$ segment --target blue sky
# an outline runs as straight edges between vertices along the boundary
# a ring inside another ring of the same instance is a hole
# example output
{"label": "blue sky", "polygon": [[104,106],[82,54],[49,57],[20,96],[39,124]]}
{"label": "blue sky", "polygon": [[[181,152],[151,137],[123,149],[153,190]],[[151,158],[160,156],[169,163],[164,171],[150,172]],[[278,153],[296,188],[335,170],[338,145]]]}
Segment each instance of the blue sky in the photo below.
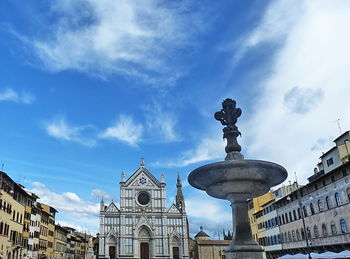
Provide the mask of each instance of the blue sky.
{"label": "blue sky", "polygon": [[350,120],[346,113],[349,109],[350,77],[348,70],[350,63],[350,38],[348,31],[350,4],[345,1],[213,1],[178,1],[76,0],[29,1],[5,0],[0,3],[0,139],[1,143],[0,160],[9,175],[39,195],[44,202],[50,203],[59,210],[58,219],[61,223],[98,232],[97,204],[101,196],[118,201],[120,173],[123,169],[128,177],[138,168],[141,156],[145,158],[146,167],[157,177],[164,171],[168,187],[168,203],[174,200],[177,172],[182,177],[192,233],[196,233],[201,224],[214,237],[216,230],[230,227],[231,221],[230,207],[227,202],[216,200],[188,186],[186,179],[190,171],[203,164],[224,159],[225,155],[220,123],[213,119],[213,113],[219,109],[224,98],[233,97],[243,112],[238,124],[243,137],[239,139],[246,158],[270,160],[285,166],[289,173],[289,180],[294,180],[295,171],[301,184],[311,174],[320,154],[332,146],[332,140],[340,134],[335,120],[339,119],[343,131],[350,129]]}

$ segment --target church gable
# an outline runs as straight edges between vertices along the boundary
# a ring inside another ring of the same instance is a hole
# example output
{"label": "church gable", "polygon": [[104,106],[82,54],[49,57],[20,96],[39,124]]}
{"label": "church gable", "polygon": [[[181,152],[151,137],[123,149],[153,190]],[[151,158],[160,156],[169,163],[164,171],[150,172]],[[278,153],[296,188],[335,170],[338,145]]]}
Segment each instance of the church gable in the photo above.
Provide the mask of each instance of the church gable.
{"label": "church gable", "polygon": [[153,224],[150,222],[148,218],[143,215],[142,217],[141,215],[141,217],[137,223],[135,227],[135,230],[137,230],[141,227],[143,226],[147,226],[150,230],[154,230],[155,229]]}
{"label": "church gable", "polygon": [[172,204],[172,205],[168,210],[167,212],[170,213],[181,213],[175,204]]}
{"label": "church gable", "polygon": [[108,207],[107,206],[106,212],[119,212],[119,210],[115,204],[114,203],[113,201]]}
{"label": "church gable", "polygon": [[142,167],[141,167],[126,181],[125,186],[141,186],[156,187],[154,186],[160,187],[160,183],[146,168]]}

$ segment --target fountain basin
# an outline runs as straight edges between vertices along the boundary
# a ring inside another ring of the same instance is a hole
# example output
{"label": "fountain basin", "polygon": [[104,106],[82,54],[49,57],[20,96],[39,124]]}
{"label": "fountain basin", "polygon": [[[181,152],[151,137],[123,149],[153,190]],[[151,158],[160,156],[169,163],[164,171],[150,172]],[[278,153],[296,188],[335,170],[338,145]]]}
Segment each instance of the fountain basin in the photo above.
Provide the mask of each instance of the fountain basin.
{"label": "fountain basin", "polygon": [[229,200],[236,199],[241,200],[256,197],[264,194],[270,190],[270,188],[283,182],[287,177],[287,172],[285,168],[277,164],[270,162],[258,160],[227,160],[206,165],[193,170],[190,174],[188,178],[189,183],[194,187],[206,191],[211,196],[216,198]]}

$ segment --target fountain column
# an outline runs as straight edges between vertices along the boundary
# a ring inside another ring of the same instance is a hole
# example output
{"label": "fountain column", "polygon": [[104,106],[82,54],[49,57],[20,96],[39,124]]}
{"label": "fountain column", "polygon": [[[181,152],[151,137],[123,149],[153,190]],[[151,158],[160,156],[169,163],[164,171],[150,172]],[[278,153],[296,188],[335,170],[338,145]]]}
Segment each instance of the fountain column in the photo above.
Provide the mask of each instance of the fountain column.
{"label": "fountain column", "polygon": [[283,182],[287,177],[287,171],[281,166],[272,162],[257,160],[246,160],[240,152],[241,148],[237,141],[237,137],[241,134],[236,126],[237,119],[242,113],[241,109],[236,108],[236,102],[231,99],[225,99],[222,104],[222,109],[213,116],[225,126],[223,129],[223,135],[227,142],[225,150],[227,154],[225,160],[218,162],[202,166],[192,171],[189,175],[188,180],[191,186],[204,191],[209,195],[216,198],[229,200],[231,202],[233,221],[233,239],[225,253],[227,259],[263,259],[263,248],[257,244],[253,238],[249,221],[248,214],[247,200],[264,194],[268,192],[270,188]]}

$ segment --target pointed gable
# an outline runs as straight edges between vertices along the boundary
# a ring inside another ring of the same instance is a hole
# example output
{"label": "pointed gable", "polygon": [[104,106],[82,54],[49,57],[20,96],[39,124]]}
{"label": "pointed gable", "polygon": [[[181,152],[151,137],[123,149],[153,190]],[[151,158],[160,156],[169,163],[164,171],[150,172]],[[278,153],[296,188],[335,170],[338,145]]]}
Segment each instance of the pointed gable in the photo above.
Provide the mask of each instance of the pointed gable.
{"label": "pointed gable", "polygon": [[137,169],[130,178],[126,181],[124,186],[149,186],[153,187],[155,186],[160,187],[161,185],[159,181],[154,177],[152,173],[150,173],[145,167],[141,167]]}
{"label": "pointed gable", "polygon": [[106,212],[119,212],[119,210],[115,204],[114,203],[113,201],[108,207],[107,206]]}
{"label": "pointed gable", "polygon": [[175,204],[172,204],[172,205],[168,210],[167,212],[170,213],[182,213],[180,211]]}

